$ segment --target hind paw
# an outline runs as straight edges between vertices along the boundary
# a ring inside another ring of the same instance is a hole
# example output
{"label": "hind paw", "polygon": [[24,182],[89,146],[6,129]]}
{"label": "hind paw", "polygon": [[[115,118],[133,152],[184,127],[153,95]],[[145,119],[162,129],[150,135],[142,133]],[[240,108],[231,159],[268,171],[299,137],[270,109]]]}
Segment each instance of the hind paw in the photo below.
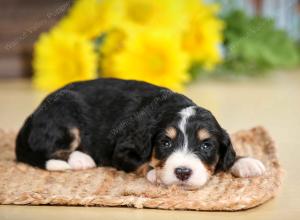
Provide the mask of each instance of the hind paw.
{"label": "hind paw", "polygon": [[96,165],[94,161],[89,155],[79,151],[75,151],[71,153],[68,160],[68,163],[72,169],[78,170],[82,169],[86,169],[96,167]]}

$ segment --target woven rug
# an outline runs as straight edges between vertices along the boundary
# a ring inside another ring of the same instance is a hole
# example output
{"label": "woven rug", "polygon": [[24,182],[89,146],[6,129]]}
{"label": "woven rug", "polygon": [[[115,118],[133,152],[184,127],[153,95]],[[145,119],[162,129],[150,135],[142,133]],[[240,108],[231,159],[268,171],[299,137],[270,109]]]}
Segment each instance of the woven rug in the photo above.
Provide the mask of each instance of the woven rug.
{"label": "woven rug", "polygon": [[98,168],[81,171],[51,172],[34,168],[20,163],[16,165],[14,154],[14,148],[15,132],[10,132],[0,131],[0,204],[45,205],[71,205],[94,206],[126,206],[140,208],[174,209],[189,210],[220,210],[233,211],[251,208],[259,205],[271,199],[276,195],[281,184],[281,177],[282,172],[276,154],[276,149],[273,142],[263,127],[257,127],[250,130],[240,131],[232,135],[233,143],[238,155],[243,155],[252,156],[260,160],[265,164],[267,171],[264,176],[251,178],[235,178],[231,174],[221,173],[215,176],[202,188],[196,191],[188,191],[175,186],[167,187],[153,185],[142,178],[109,168]]}

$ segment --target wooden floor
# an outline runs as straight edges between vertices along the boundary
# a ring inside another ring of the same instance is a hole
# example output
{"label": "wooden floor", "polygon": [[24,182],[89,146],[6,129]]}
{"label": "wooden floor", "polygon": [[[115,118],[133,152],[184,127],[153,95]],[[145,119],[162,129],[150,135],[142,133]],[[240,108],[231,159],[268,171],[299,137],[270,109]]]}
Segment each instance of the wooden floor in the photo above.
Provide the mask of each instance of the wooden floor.
{"label": "wooden floor", "polygon": [[[141,210],[130,208],[70,207],[40,206],[0,206],[0,220],[13,219],[33,220],[38,219],[95,219],[100,220],[119,219],[150,219],[193,219],[197,220],[206,219],[248,219],[281,220],[300,219],[300,119],[300,71],[291,73],[275,73],[266,79],[257,79],[233,81],[204,81],[193,84],[188,87],[186,94],[200,105],[208,108],[214,113],[219,121],[230,133],[240,129],[246,129],[256,125],[263,125],[268,129],[278,145],[279,157],[286,172],[282,189],[278,197],[259,207],[246,211],[229,213],[225,212],[166,211],[145,209]],[[28,81],[0,81],[0,127],[7,129],[18,129],[25,118],[38,104],[44,95],[33,90]]]}

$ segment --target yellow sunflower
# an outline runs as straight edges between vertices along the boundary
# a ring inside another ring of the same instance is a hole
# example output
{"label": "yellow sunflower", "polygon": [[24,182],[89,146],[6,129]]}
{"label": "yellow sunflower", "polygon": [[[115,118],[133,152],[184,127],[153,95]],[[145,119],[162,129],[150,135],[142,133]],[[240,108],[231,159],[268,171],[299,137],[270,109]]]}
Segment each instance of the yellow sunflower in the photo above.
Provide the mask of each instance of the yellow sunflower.
{"label": "yellow sunflower", "polygon": [[183,34],[182,43],[184,50],[189,53],[192,61],[198,61],[203,63],[205,68],[212,68],[216,64],[220,62],[222,58],[221,53],[219,48],[222,42],[222,31],[224,25],[222,21],[218,19],[216,15],[218,11],[217,5],[204,5],[201,1],[195,0],[187,0],[187,7],[191,14],[189,24]]}
{"label": "yellow sunflower", "polygon": [[180,48],[180,40],[178,37],[164,33],[152,31],[145,33],[140,33],[134,36],[129,37],[126,41],[123,50],[112,56],[111,65],[105,69],[109,74],[104,73],[105,76],[111,76],[124,79],[133,79],[146,81],[158,85],[168,87],[175,90],[181,90],[184,83],[188,81],[189,77],[187,73],[188,63],[188,58],[184,51]]}
{"label": "yellow sunflower", "polygon": [[169,30],[175,31],[179,31],[184,28],[186,24],[188,16],[183,9],[184,7],[185,1],[181,0],[124,0],[119,2],[120,7],[118,12],[121,19],[117,26],[125,31],[129,34],[134,34],[138,31],[145,31],[145,29],[162,29],[165,31]]}
{"label": "yellow sunflower", "polygon": [[118,8],[121,5],[115,0],[76,0],[74,4],[71,8],[68,14],[58,23],[57,27],[65,31],[73,32],[82,36],[89,39],[95,38],[112,27],[115,22],[121,20],[117,18],[119,13],[116,13],[119,11]]}
{"label": "yellow sunflower", "polygon": [[99,62],[99,66],[100,72],[102,76],[110,76],[112,68],[110,67],[115,64],[113,64],[113,59],[112,59],[114,55],[115,54],[121,51],[124,47],[124,43],[126,39],[126,35],[123,31],[118,29],[114,29],[106,34],[103,41],[100,46],[99,51],[99,58],[100,56]]}
{"label": "yellow sunflower", "polygon": [[100,46],[100,52],[105,55],[109,55],[118,51],[122,49],[123,47],[124,41],[126,37],[125,33],[122,31],[118,29],[114,29],[114,30],[109,31],[105,36],[103,41]]}
{"label": "yellow sunflower", "polygon": [[79,36],[70,33],[66,33],[56,29],[48,34],[42,34],[41,36],[35,45],[33,65],[34,71],[33,83],[37,88],[48,91],[51,91],[73,81],[92,79],[97,76],[97,58],[95,52],[94,52],[92,43]]}

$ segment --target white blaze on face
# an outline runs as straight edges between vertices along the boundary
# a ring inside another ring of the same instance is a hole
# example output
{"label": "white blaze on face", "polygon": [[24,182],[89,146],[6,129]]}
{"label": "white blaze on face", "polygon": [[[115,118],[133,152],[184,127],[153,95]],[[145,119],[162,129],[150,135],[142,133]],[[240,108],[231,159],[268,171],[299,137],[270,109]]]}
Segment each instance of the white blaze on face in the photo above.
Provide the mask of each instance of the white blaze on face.
{"label": "white blaze on face", "polygon": [[[210,174],[200,159],[193,153],[188,150],[188,136],[186,132],[186,129],[189,118],[195,114],[195,106],[191,106],[183,109],[179,112],[181,119],[178,124],[178,128],[182,133],[184,137],[184,141],[182,146],[168,157],[160,173],[159,177],[162,182],[167,185],[174,184],[182,184],[194,187],[199,187],[205,184],[209,178]],[[182,181],[177,178],[175,174],[175,169],[179,167],[185,167],[191,169],[192,173],[190,177],[186,180]]]}
{"label": "white blaze on face", "polygon": [[178,127],[184,136],[184,142],[182,147],[183,151],[187,151],[188,149],[188,137],[186,133],[186,126],[189,118],[195,114],[194,106],[190,106],[190,107],[185,108],[180,111],[179,113],[181,117],[181,120],[179,122]]}

